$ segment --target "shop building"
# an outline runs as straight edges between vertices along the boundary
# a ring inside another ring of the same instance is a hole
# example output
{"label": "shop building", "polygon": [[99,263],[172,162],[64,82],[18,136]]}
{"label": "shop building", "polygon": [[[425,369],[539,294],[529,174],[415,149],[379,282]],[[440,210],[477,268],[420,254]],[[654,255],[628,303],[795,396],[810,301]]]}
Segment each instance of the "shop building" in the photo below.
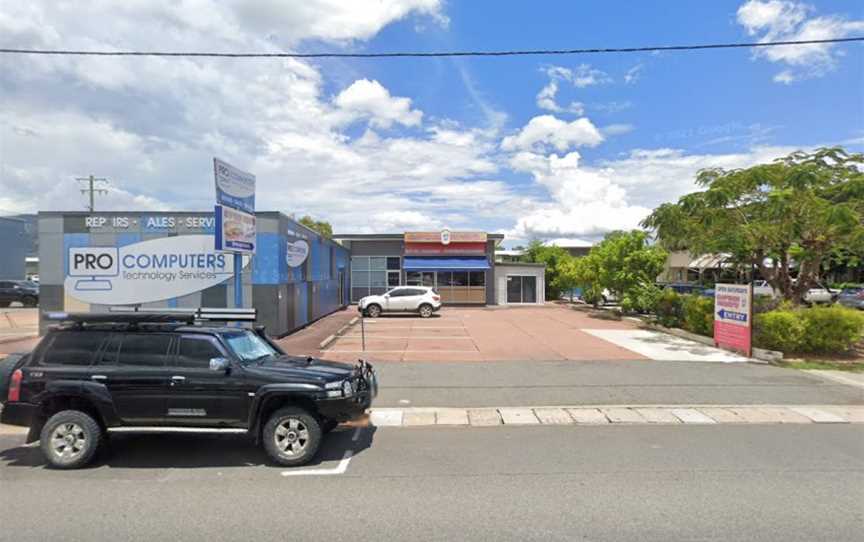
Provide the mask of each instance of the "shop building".
{"label": "shop building", "polygon": [[446,305],[544,304],[545,264],[496,263],[496,249],[503,239],[504,235],[481,232],[461,232],[444,230],[431,232],[407,232],[400,234],[352,234],[334,235],[335,239],[351,251],[351,303],[365,296],[383,293],[396,286],[426,286],[435,288]]}
{"label": "shop building", "polygon": [[[214,213],[177,212],[137,213],[41,212],[38,217],[40,300],[41,311],[106,311],[111,306],[161,308],[234,307],[233,256],[214,251]],[[278,212],[258,212],[257,217],[257,247],[254,256],[244,257],[242,274],[243,306],[257,308],[259,321],[273,335],[282,336],[346,305],[349,300],[349,251]]]}

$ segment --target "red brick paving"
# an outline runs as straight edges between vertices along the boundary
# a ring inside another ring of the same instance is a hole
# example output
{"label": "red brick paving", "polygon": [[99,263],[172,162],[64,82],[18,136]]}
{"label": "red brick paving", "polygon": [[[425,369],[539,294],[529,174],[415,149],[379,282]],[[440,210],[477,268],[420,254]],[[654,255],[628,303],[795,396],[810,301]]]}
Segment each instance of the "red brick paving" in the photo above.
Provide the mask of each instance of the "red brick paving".
{"label": "red brick paving", "polygon": [[321,355],[326,358],[349,361],[362,357],[374,361],[443,361],[564,360],[630,360],[647,359],[641,355],[581,331],[585,329],[636,329],[631,322],[608,320],[558,305],[548,305],[541,307],[486,308],[445,308],[433,318],[421,319],[415,316],[387,316],[366,322],[366,352],[361,352],[360,326],[354,326],[346,336],[333,342]]}

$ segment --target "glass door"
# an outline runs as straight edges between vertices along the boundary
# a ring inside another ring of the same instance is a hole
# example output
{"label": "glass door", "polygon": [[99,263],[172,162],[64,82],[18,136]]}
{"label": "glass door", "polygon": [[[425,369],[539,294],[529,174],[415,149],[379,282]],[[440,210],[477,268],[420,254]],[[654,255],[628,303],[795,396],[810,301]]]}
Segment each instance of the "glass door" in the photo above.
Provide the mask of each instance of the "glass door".
{"label": "glass door", "polygon": [[507,303],[537,303],[536,277],[532,276],[507,276]]}

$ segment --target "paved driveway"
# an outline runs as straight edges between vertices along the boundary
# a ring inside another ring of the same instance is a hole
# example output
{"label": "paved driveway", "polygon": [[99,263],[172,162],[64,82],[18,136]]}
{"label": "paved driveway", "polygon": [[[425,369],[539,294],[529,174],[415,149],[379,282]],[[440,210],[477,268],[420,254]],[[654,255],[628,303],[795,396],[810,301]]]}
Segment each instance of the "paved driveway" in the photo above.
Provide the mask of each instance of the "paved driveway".
{"label": "paved driveway", "polygon": [[331,344],[322,354],[331,359],[352,360],[362,355],[373,361],[510,361],[611,360],[678,359],[698,361],[739,361],[744,360],[714,349],[668,336],[669,345],[664,344],[666,334],[656,334],[649,337],[632,322],[611,320],[573,310],[568,307],[551,304],[543,307],[467,308],[446,307],[433,318],[423,319],[413,315],[391,315],[365,320],[365,352],[359,323]]}

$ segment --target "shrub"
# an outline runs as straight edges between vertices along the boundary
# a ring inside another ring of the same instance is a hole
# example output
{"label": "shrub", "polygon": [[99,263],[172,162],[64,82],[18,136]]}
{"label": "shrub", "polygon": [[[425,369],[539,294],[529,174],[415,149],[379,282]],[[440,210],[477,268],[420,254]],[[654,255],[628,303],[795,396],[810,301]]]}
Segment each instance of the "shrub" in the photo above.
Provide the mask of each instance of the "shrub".
{"label": "shrub", "polygon": [[624,312],[633,312],[646,313],[654,310],[662,291],[654,284],[641,284],[632,288],[623,295],[621,302],[621,307]]}
{"label": "shrub", "polygon": [[714,298],[695,295],[685,295],[683,302],[683,321],[684,329],[705,336],[713,337],[714,307]]}
{"label": "shrub", "polygon": [[799,351],[802,346],[806,332],[806,327],[800,311],[784,310],[777,310],[756,315],[754,319],[754,345],[763,348],[785,352],[792,352]]}
{"label": "shrub", "polygon": [[681,296],[671,288],[666,288],[660,294],[655,305],[655,312],[658,322],[662,325],[668,327],[681,327],[683,320],[683,300]]}
{"label": "shrub", "polygon": [[864,315],[858,311],[840,306],[831,306],[829,307],[816,307],[805,309],[800,311],[806,330],[806,334],[801,349],[808,352],[827,353],[837,353],[849,350],[864,336]]}

